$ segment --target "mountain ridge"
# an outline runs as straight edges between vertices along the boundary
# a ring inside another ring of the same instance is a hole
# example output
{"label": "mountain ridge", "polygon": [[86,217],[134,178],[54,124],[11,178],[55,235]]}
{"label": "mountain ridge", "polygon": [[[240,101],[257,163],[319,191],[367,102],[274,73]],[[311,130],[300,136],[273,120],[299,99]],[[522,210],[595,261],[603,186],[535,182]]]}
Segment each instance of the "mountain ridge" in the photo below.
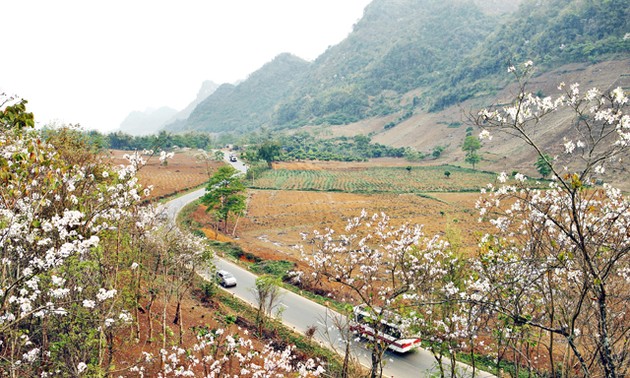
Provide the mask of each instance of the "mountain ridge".
{"label": "mountain ridge", "polygon": [[[506,71],[508,65],[531,59],[538,65],[541,74],[572,64],[590,65],[630,56],[630,40],[622,32],[628,29],[629,9],[619,0],[601,3],[584,0],[521,1],[517,10],[506,1],[495,0],[490,4],[482,1],[450,0],[375,0],[366,7],[363,15],[346,39],[329,48],[311,63],[288,54],[281,54],[238,85],[224,87],[199,104],[183,124],[167,126],[166,131],[200,131],[238,135],[258,130],[262,127],[272,130],[286,130],[307,127],[316,127],[353,130],[352,124],[373,124],[370,132],[375,138],[400,132],[403,128],[399,126],[423,113],[426,119],[458,118],[439,116],[445,111],[457,112],[456,108],[475,101],[482,105],[490,102],[511,83]],[[405,139],[408,146],[415,146],[411,136]],[[623,65],[617,65],[618,75],[624,74]],[[422,134],[415,139],[424,139]]]}

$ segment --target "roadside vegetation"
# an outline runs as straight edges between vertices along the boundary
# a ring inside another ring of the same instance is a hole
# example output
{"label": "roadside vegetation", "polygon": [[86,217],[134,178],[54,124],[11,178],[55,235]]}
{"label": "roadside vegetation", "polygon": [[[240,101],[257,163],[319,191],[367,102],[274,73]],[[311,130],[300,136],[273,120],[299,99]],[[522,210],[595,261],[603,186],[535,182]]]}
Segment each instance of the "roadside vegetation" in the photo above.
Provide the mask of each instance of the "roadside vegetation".
{"label": "roadside vegetation", "polygon": [[[212,374],[220,376],[237,373],[243,375],[293,374],[303,376],[317,376],[322,372],[319,364],[301,351],[298,357],[288,343],[274,344],[268,340],[251,340],[246,331],[204,317],[190,301],[190,294],[198,288],[197,268],[207,269],[214,254],[204,240],[167,222],[161,208],[147,202],[151,188],[140,186],[137,174],[154,152],[128,154],[126,165],[111,165],[83,133],[67,126],[42,133],[34,128],[34,115],[26,111],[26,101],[1,95],[0,103],[0,203],[0,371],[10,377],[54,376],[99,377],[124,375],[132,377]],[[162,152],[155,158],[165,163],[170,155]]]}

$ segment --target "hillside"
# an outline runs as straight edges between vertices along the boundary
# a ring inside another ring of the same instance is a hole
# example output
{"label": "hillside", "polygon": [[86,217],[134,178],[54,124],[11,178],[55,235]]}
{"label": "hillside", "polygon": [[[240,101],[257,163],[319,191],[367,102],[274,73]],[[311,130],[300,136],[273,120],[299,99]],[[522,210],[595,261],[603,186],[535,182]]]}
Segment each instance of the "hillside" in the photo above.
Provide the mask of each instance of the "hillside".
{"label": "hillside", "polygon": [[[418,111],[412,116],[386,131],[384,127],[393,117],[387,117],[363,121],[347,125],[328,127],[327,134],[331,136],[354,135],[358,134],[373,135],[372,141],[394,147],[411,147],[428,155],[436,145],[445,147],[444,153],[435,163],[446,163],[463,164],[464,152],[460,149],[469,125],[466,120],[469,114],[495,103],[506,103],[517,89],[513,83],[495,96],[478,99],[470,99],[454,107],[436,112]],[[569,64],[541,74],[531,79],[529,85],[530,90],[548,95],[555,96],[559,94],[557,87],[560,82],[570,83],[579,82],[584,90],[595,87],[605,90],[609,90],[618,86],[630,91],[630,58],[603,62],[595,64]],[[536,158],[533,151],[525,148],[521,142],[512,138],[496,135],[491,143],[486,143],[482,149],[483,157],[480,167],[488,170],[499,171],[515,169],[528,174],[535,174],[533,163]],[[561,139],[572,116],[570,113],[558,113],[551,122],[544,124],[539,137],[542,146],[550,148]],[[314,134],[325,127],[309,128]]]}
{"label": "hillside", "polygon": [[619,0],[596,2],[585,0],[522,1],[404,0],[375,0],[366,7],[362,17],[345,40],[330,48],[310,63],[288,54],[281,54],[238,85],[225,84],[195,108],[187,120],[167,127],[170,132],[199,131],[239,135],[266,127],[271,130],[324,128],[336,135],[370,134],[377,142],[426,150],[438,145],[446,146],[454,152],[452,159],[457,159],[457,144],[464,132],[462,114],[471,109],[497,102],[511,81],[505,70],[511,64],[531,60],[535,62],[541,90],[546,94],[566,76],[581,82],[597,81],[605,89],[628,74],[630,6]]}
{"label": "hillside", "polygon": [[237,85],[223,84],[212,94],[196,106],[188,118],[182,123],[166,125],[166,130],[178,132],[191,131],[229,132],[235,131],[247,132],[268,124],[275,106],[283,98],[293,90],[298,77],[302,75],[309,63],[299,58],[289,54],[281,54],[248,77],[245,81]]}
{"label": "hillside", "polygon": [[625,0],[600,1],[580,0],[551,0],[546,2],[524,1],[510,19],[498,26],[478,48],[471,51],[464,63],[460,63],[448,81],[437,82],[435,88],[431,93],[436,97],[430,104],[429,110],[434,111],[456,104],[466,99],[488,93],[494,93],[505,85],[505,81],[501,79],[508,65],[531,60],[537,64],[540,70],[546,71],[555,69],[565,64],[578,63],[594,63],[617,58],[630,56],[630,39],[627,34],[630,26],[630,8]]}
{"label": "hillside", "polygon": [[[367,6],[362,19],[355,25],[352,33],[341,43],[329,49],[316,60],[299,91],[279,107],[273,123],[280,128],[293,127],[305,124],[345,124],[362,119],[390,114],[399,110],[401,106],[401,95],[413,89],[430,84],[460,63],[468,51],[482,41],[493,29],[498,22],[472,3],[453,0],[443,1],[412,0],[386,1],[376,0]],[[423,98],[418,96],[411,105],[419,105]]]}

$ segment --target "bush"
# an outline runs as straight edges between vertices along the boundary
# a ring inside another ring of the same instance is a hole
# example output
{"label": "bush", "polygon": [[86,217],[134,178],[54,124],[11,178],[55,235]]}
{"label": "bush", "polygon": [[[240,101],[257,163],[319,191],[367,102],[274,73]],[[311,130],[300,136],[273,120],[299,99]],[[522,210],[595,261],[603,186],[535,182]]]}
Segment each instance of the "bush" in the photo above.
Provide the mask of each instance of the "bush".
{"label": "bush", "polygon": [[259,274],[264,274],[271,275],[285,281],[286,277],[287,279],[288,272],[295,268],[295,264],[291,262],[283,260],[268,260],[264,261],[260,261],[252,265],[251,269],[254,273]]}

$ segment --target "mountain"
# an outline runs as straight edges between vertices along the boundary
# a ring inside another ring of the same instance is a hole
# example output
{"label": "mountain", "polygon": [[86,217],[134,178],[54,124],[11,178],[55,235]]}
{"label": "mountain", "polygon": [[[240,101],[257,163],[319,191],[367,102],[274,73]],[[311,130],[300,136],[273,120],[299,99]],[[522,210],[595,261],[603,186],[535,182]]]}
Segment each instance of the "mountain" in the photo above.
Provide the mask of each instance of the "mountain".
{"label": "mountain", "polygon": [[163,107],[156,109],[148,109],[144,112],[136,111],[131,112],[122,122],[119,128],[120,131],[128,134],[137,136],[153,134],[160,130],[167,121],[177,114],[177,110],[167,107]]}
{"label": "mountain", "polygon": [[497,21],[470,1],[452,0],[375,0],[367,6],[361,19],[347,38],[318,57],[298,92],[278,107],[274,125],[281,127],[295,127],[305,123],[316,124],[345,124],[370,117],[381,116],[393,113],[400,109],[401,96],[412,89],[431,84],[455,68],[466,57],[468,52],[482,42],[497,26]]}
{"label": "mountain", "polygon": [[604,1],[582,0],[549,0],[545,1],[524,1],[508,21],[498,26],[477,49],[470,52],[466,60],[458,66],[448,80],[437,84],[433,93],[437,99],[429,106],[430,111],[439,110],[480,94],[497,91],[507,83],[497,78],[503,75],[507,66],[529,60],[535,62],[541,72],[552,70],[565,64],[578,63],[593,63],[630,56],[630,39],[627,34],[630,29],[630,8],[626,0],[608,0]]}
{"label": "mountain", "polygon": [[376,125],[370,133],[396,133],[398,129],[392,128],[419,114],[436,114],[471,100],[490,102],[509,82],[507,66],[528,60],[535,61],[539,74],[562,69],[565,65],[580,64],[586,67],[595,63],[630,57],[629,8],[624,0],[520,0],[374,0],[365,9],[362,17],[345,40],[329,48],[314,61],[309,63],[289,54],[281,54],[238,85],[224,85],[196,107],[185,122],[168,126],[166,130],[244,133],[264,127],[275,130],[314,126],[330,127],[338,125],[349,130],[354,124]]}
{"label": "mountain", "polygon": [[234,131],[247,132],[269,124],[276,105],[295,89],[295,85],[306,71],[310,63],[290,54],[281,54],[252,74],[244,81],[238,85],[226,84],[221,85],[217,90],[196,106],[185,122],[168,125],[164,130],[177,132],[190,131],[230,132]]}
{"label": "mountain", "polygon": [[[206,79],[202,84],[200,89],[197,94],[196,98],[188,105],[184,109],[180,111],[162,125],[162,127],[172,124],[182,124],[190,115],[193,111],[197,105],[214,93],[220,85],[212,81]],[[175,128],[175,125],[171,126]]]}
{"label": "mountain", "polygon": [[210,95],[217,89],[219,85],[208,80],[203,82],[198,92],[196,97],[187,107],[180,111],[167,107],[162,107],[158,109],[149,109],[143,112],[137,111],[131,112],[123,121],[119,127],[119,130],[125,133],[138,136],[154,134],[161,130],[168,124],[177,124],[182,122],[188,118],[196,106]]}

